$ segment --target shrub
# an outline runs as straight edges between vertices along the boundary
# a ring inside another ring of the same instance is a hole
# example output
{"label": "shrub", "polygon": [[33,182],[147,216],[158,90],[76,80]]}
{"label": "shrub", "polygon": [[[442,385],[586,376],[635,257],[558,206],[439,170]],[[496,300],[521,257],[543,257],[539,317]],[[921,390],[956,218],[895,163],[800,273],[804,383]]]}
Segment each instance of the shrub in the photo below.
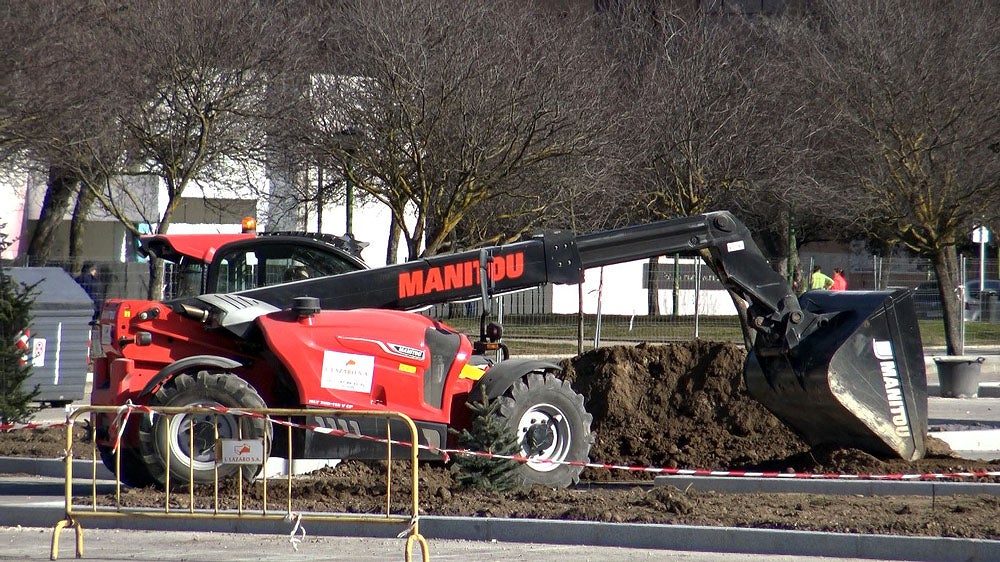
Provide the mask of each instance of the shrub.
{"label": "shrub", "polygon": [[[27,333],[31,319],[31,311],[36,296],[34,286],[25,286],[9,276],[0,263],[0,424],[25,423],[39,409],[32,406],[32,402],[39,392],[37,387],[30,391],[24,389],[25,382],[31,374],[30,351],[20,342],[21,336]],[[0,252],[9,245],[4,234],[0,233]]]}
{"label": "shrub", "polygon": [[[472,411],[471,429],[464,429],[460,432],[453,430],[458,436],[458,444],[463,449],[507,456],[513,456],[520,450],[515,436],[502,422],[498,415],[500,400],[487,400],[484,387],[483,395],[479,401],[470,400],[467,405]],[[464,486],[496,491],[505,491],[517,487],[519,483],[515,471],[519,465],[518,461],[507,459],[464,454],[456,456],[452,468],[456,480]]]}

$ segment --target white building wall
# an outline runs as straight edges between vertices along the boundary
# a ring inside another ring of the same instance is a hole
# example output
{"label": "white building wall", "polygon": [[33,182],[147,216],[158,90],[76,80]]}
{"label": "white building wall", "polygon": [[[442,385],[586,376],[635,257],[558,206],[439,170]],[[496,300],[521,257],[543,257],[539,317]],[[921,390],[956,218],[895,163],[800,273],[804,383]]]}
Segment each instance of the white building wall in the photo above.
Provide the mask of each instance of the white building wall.
{"label": "white building wall", "polygon": [[[391,211],[385,205],[375,202],[356,205],[353,214],[352,234],[359,242],[365,242],[369,244],[362,252],[362,257],[369,266],[378,267],[386,265],[391,221]],[[346,206],[342,204],[329,205],[324,208],[323,223],[323,231],[327,233],[341,235],[346,233]],[[402,241],[397,251],[396,263],[406,261],[409,255]],[[311,227],[316,228],[315,216],[313,216]]]}
{"label": "white building wall", "polygon": [[[602,314],[611,315],[640,316],[649,314],[647,299],[648,290],[644,286],[645,265],[648,260],[640,260],[585,270],[583,313],[596,315],[599,302]],[[702,315],[737,315],[736,308],[728,292],[724,290],[701,290],[699,296],[692,285],[679,291],[679,315],[694,315],[696,311]],[[573,314],[578,312],[579,298],[577,285],[554,285],[552,296],[552,312],[559,314]],[[668,289],[662,289],[657,292],[661,314],[673,314],[672,292]],[[660,264],[673,264],[673,259],[660,258]],[[685,259],[680,262],[693,264],[694,259]],[[707,266],[702,267],[708,272]]]}
{"label": "white building wall", "polygon": [[37,182],[36,178],[25,172],[17,171],[8,171],[0,175],[0,228],[6,236],[6,240],[10,245],[0,253],[0,259],[15,259],[21,247],[22,232],[26,221],[26,201],[33,182]]}

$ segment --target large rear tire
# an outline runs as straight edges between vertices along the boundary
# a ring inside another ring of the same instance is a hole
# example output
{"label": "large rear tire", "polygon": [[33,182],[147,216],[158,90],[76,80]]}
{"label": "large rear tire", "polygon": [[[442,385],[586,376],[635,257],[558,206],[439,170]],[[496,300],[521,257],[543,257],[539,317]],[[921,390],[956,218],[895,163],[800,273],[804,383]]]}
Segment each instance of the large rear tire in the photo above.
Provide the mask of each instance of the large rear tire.
{"label": "large rear tire", "polygon": [[[122,484],[130,487],[141,488],[155,484],[137,447],[121,446],[120,455],[120,473],[119,478]],[[110,446],[97,445],[98,451],[105,467],[112,473],[116,473],[116,463],[114,454]]]}
{"label": "large rear tire", "polygon": [[584,466],[580,464],[562,464],[566,462],[583,463],[589,462],[589,452],[594,440],[591,430],[592,416],[585,410],[583,397],[572,389],[569,383],[558,378],[552,373],[532,372],[515,381],[499,398],[500,404],[498,416],[506,428],[514,432],[520,447],[519,454],[532,460],[520,464],[516,471],[518,479],[523,486],[536,484],[552,487],[565,487],[577,483]]}
{"label": "large rear tire", "polygon": [[[142,417],[139,434],[142,458],[152,478],[163,486],[166,482],[168,449],[170,478],[172,484],[188,484],[190,476],[194,483],[212,483],[215,477],[215,452],[216,424],[219,439],[265,439],[266,444],[270,444],[271,432],[270,424],[261,418],[223,414],[179,414],[172,416],[153,414]],[[193,376],[182,373],[164,384],[148,403],[152,407],[222,406],[228,408],[265,408],[266,404],[259,394],[244,381],[232,373],[212,373],[202,371]],[[218,465],[218,476],[220,480],[239,474],[246,480],[254,478],[263,466]]]}

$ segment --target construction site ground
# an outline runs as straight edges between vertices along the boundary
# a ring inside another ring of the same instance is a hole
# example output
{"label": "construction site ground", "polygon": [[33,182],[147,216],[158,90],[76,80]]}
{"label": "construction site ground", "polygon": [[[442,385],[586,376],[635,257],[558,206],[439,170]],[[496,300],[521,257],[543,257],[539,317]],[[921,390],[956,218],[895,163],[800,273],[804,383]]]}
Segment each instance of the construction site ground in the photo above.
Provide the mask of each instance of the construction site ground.
{"label": "construction site ground", "polygon": [[[931,435],[926,459],[913,462],[877,458],[856,449],[811,449],[745,393],[740,374],[744,357],[742,349],[731,344],[698,341],[684,344],[606,347],[566,361],[568,376],[588,401],[597,440],[591,454],[595,462],[626,466],[726,470],[735,476],[720,479],[676,477],[653,471],[586,468],[580,486],[558,491],[539,487],[498,493],[458,486],[449,467],[434,463],[420,466],[421,532],[430,537],[433,559],[448,559],[438,539],[466,537],[500,541],[642,548],[648,559],[659,559],[671,550],[772,554],[921,560],[988,559],[1000,557],[1000,477],[942,477],[954,473],[1000,473],[1000,459],[991,458],[1000,416],[1000,400],[985,392],[977,399],[944,399],[936,396],[936,377],[929,366]],[[384,468],[375,463],[347,462],[294,478],[294,495],[299,511],[376,513],[385,508]],[[24,491],[36,490],[34,505],[49,505],[52,525],[59,519],[61,484],[57,477],[18,473],[0,480],[0,500],[8,505],[0,511],[3,542],[22,540],[15,527],[46,527],[11,508],[15,497],[25,506]],[[64,430],[41,429],[0,433],[0,457],[30,457],[37,466],[62,455]],[[151,488],[124,490],[122,500],[124,506],[161,505],[163,493]],[[393,510],[403,510],[408,483],[402,470],[395,471]],[[487,550],[473,559],[519,559],[516,547],[496,553],[490,545],[476,545]],[[924,475],[917,481],[882,483],[867,476],[901,473]],[[760,479],[740,477],[746,471],[772,471],[789,476]],[[987,432],[978,442],[952,440],[949,434]],[[255,531],[246,525],[210,528],[200,525],[203,531]],[[261,501],[262,484],[249,489],[244,502]],[[333,534],[379,536],[370,530],[343,529]],[[281,538],[288,525],[256,530]],[[640,559],[594,552],[593,560]],[[1000,375],[984,365],[987,390]],[[233,549],[218,552],[219,560],[268,559],[232,557]],[[109,483],[102,481],[103,502],[111,502]],[[815,479],[790,478],[806,474],[826,475]],[[224,539],[187,537],[192,542]],[[353,559],[366,560],[363,547]],[[543,559],[563,557],[550,551]],[[254,534],[250,541],[270,541]],[[314,534],[331,534],[314,526]]]}

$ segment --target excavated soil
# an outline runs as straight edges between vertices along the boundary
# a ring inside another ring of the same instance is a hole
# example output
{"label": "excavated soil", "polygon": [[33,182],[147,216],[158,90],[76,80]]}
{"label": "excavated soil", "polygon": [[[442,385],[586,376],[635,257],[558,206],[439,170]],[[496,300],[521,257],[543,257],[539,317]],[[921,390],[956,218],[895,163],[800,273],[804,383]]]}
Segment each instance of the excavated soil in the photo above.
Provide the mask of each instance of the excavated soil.
{"label": "excavated soil", "polygon": [[[741,372],[746,352],[733,344],[698,341],[677,344],[604,347],[564,361],[566,377],[585,398],[596,438],[591,454],[593,462],[627,466],[772,471],[826,474],[943,474],[961,472],[1000,472],[1000,459],[986,462],[957,458],[943,442],[932,439],[926,458],[915,462],[879,458],[855,449],[811,449],[745,392]],[[936,497],[791,494],[733,494],[650,485],[654,474],[633,470],[586,468],[579,486],[559,490],[537,487],[505,492],[491,492],[459,486],[448,466],[428,462],[420,467],[419,505],[422,513],[436,515],[526,518],[706,525],[1000,539],[1000,493]],[[378,513],[386,511],[386,468],[384,463],[348,462],[291,480],[295,511]],[[65,429],[16,431],[0,434],[0,455],[55,457],[63,455]],[[404,514],[410,504],[410,477],[406,466],[393,464],[389,510]],[[245,486],[240,495],[231,481],[220,495],[220,508],[236,508],[235,497],[243,496],[244,508],[259,509],[264,495],[261,483]],[[163,493],[153,489],[127,489],[120,499],[124,506],[163,505]],[[289,484],[284,480],[268,481],[268,504],[283,505]],[[196,490],[195,504],[212,509],[211,491]],[[172,494],[171,504],[186,508],[188,493]],[[1000,492],[1000,478],[962,479],[995,482]]]}

